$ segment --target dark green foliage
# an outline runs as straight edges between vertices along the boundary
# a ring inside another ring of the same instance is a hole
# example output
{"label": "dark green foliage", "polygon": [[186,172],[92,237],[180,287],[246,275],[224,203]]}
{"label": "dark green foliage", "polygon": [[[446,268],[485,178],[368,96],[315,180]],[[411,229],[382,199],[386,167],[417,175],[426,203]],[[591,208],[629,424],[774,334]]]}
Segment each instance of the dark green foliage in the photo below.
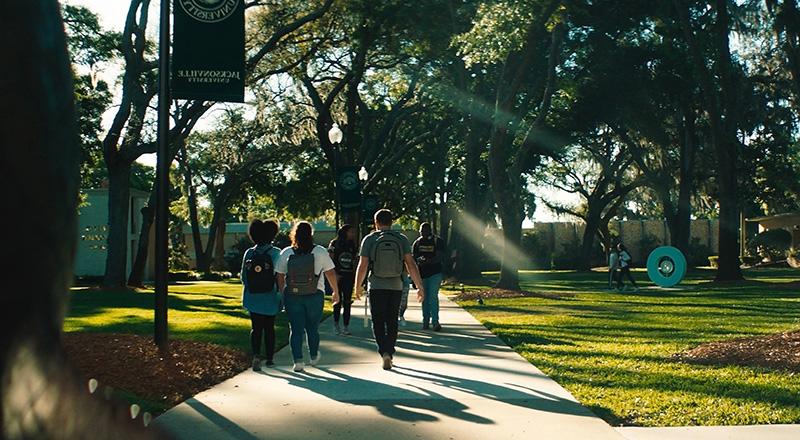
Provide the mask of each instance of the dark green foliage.
{"label": "dark green foliage", "polygon": [[747,244],[748,251],[752,255],[758,255],[770,261],[774,261],[786,258],[789,249],[792,241],[792,236],[790,232],[784,229],[771,229],[760,233],[749,240]]}

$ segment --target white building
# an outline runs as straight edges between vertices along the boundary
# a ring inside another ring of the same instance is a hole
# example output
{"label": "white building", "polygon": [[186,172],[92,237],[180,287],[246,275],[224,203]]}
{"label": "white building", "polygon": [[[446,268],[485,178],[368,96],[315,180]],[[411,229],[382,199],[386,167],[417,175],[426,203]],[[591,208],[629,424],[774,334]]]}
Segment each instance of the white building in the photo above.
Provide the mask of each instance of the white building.
{"label": "white building", "polygon": [[[102,277],[105,272],[107,249],[108,227],[108,188],[82,190],[86,197],[86,205],[79,208],[78,229],[78,243],[74,272],[77,277]],[[129,202],[128,243],[126,265],[126,273],[129,273],[137,251],[139,236],[143,219],[141,209],[146,205],[149,196],[147,192],[132,189]],[[154,240],[151,229],[150,246],[148,253],[148,261],[145,273],[145,279],[149,280],[153,278]]]}

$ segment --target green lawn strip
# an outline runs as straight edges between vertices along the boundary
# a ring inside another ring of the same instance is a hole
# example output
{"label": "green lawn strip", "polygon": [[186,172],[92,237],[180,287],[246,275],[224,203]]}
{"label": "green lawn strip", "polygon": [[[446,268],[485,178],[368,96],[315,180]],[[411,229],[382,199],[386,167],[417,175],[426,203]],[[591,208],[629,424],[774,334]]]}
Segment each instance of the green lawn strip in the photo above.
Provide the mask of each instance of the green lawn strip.
{"label": "green lawn strip", "polygon": [[[702,343],[739,337],[770,334],[800,328],[800,291],[777,284],[798,280],[797,271],[773,269],[747,272],[749,282],[742,285],[721,286],[707,283],[709,271],[693,272],[682,288],[668,291],[645,289],[638,293],[618,293],[604,290],[605,273],[526,272],[522,273],[522,288],[536,292],[569,294],[556,299],[534,297],[501,299],[487,299],[482,307],[475,301],[461,302],[464,307],[523,356],[570,391],[576,398],[610,423],[646,426],[722,425],[800,422],[800,375],[738,366],[697,366],[671,361],[670,355]],[[464,290],[483,289],[482,285],[467,285]],[[644,272],[635,275],[646,285]]]}
{"label": "green lawn strip", "polygon": [[[248,313],[241,306],[241,284],[234,280],[218,282],[188,282],[169,285],[169,333],[171,338],[211,343],[234,348],[249,353],[250,349],[249,339],[250,323]],[[154,293],[151,289],[111,291],[89,288],[75,288],[71,291],[69,309],[63,327],[65,332],[92,332],[133,334],[149,336],[153,334],[153,317]],[[288,344],[289,331],[286,313],[280,313],[276,321],[276,345],[279,349]],[[162,404],[155,402],[148,402],[120,389],[115,395],[125,401],[138,404],[144,408],[163,411]],[[332,313],[330,301],[325,302],[324,320]]]}

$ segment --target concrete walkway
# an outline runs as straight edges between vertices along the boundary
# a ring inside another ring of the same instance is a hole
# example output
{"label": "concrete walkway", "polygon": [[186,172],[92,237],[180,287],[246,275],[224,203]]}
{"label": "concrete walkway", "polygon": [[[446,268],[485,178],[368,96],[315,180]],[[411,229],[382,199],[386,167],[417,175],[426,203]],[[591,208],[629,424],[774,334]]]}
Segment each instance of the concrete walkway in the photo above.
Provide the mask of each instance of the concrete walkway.
{"label": "concrete walkway", "polygon": [[276,356],[278,367],[259,373],[247,371],[179,405],[158,418],[156,423],[180,439],[332,439],[336,438],[382,440],[407,439],[624,439],[619,433],[580,404],[563,388],[509,348],[460,307],[442,297],[443,333],[420,331],[420,308],[414,302],[406,314],[410,324],[401,331],[395,370],[383,371],[368,329],[363,326],[363,304],[355,306],[351,328],[355,336],[341,337],[333,335],[331,319],[322,324],[322,364],[317,368],[308,367],[304,373],[291,372],[291,357],[287,347]]}

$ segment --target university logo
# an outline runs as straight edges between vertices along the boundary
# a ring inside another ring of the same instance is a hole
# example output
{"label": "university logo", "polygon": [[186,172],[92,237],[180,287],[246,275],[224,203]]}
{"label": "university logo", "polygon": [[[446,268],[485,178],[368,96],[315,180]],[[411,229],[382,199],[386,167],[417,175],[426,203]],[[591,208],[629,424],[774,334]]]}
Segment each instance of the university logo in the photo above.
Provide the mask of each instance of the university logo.
{"label": "university logo", "polygon": [[179,0],[181,6],[186,13],[193,18],[199,21],[207,23],[213,23],[225,20],[234,14],[242,0]]}
{"label": "university logo", "polygon": [[359,184],[358,178],[356,173],[348,171],[341,174],[340,177],[340,181],[341,189],[345,191],[353,191],[357,189]]}

